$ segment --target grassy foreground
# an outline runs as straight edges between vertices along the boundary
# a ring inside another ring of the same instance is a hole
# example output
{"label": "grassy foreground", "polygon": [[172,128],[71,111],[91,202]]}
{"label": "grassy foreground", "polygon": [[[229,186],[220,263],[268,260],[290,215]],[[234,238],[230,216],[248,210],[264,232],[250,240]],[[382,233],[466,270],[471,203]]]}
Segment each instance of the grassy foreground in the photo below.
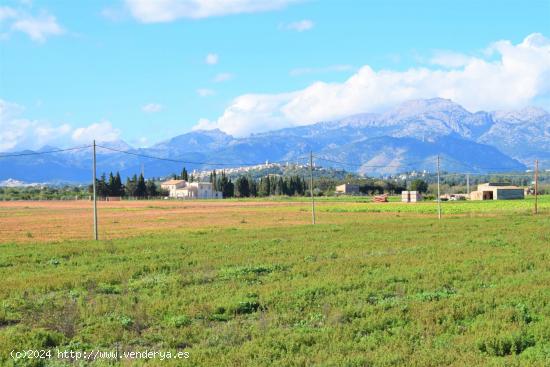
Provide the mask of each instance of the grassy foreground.
{"label": "grassy foreground", "polygon": [[[460,203],[460,213],[483,213],[477,216],[461,215],[447,216],[440,222],[430,216],[394,210],[391,214],[361,210],[360,204],[340,205],[336,202],[320,208],[320,214],[345,216],[338,224],[303,225],[278,223],[260,228],[245,225],[198,229],[172,228],[168,231],[106,241],[13,242],[0,244],[0,366],[62,366],[64,362],[22,359],[14,362],[8,355],[11,350],[37,349],[96,350],[139,350],[188,351],[188,360],[121,360],[122,365],[175,366],[445,366],[549,366],[550,362],[550,219],[547,210],[537,216],[512,209],[521,202],[505,202],[506,211],[487,207],[477,203]],[[101,360],[92,365],[112,365],[113,361]],[[424,208],[410,205],[395,208]]]}

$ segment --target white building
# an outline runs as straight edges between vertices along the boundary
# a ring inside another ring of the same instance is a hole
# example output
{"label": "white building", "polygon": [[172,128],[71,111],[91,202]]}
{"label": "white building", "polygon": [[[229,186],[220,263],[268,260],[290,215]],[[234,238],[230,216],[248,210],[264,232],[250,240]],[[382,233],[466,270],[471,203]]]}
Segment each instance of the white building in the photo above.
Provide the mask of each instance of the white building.
{"label": "white building", "polygon": [[190,183],[184,180],[169,180],[161,183],[161,188],[169,191],[169,197],[185,199],[222,199],[223,197],[222,192],[218,191],[214,191],[212,183],[206,182],[192,182]]}

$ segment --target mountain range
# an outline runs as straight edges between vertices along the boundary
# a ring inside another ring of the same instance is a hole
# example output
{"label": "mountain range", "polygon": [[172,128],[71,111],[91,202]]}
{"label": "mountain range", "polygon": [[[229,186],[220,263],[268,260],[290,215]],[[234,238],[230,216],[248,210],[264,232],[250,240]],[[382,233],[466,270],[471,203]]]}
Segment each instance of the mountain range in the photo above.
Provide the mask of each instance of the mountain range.
{"label": "mountain range", "polygon": [[[550,114],[543,109],[531,107],[511,112],[470,112],[458,104],[446,99],[436,98],[408,101],[387,112],[378,114],[368,113],[355,115],[332,121],[319,122],[315,124],[282,129],[240,138],[231,136],[219,130],[199,130],[180,135],[147,148],[134,148],[122,141],[100,143],[97,152],[97,172],[120,171],[123,177],[144,170],[146,177],[166,176],[180,171],[184,165],[189,170],[245,166],[270,161],[306,163],[310,151],[314,151],[316,165],[336,167],[367,175],[380,175],[416,170],[435,171],[437,155],[441,156],[441,169],[448,172],[498,172],[521,171],[533,166],[534,159],[539,159],[541,167],[550,167]],[[24,155],[0,159],[0,180],[14,179],[29,182],[89,182],[91,173],[91,148],[36,155]],[[43,147],[40,151],[53,151],[56,147]],[[33,151],[9,152],[9,154],[27,154]],[[162,160],[147,157],[158,157]]]}

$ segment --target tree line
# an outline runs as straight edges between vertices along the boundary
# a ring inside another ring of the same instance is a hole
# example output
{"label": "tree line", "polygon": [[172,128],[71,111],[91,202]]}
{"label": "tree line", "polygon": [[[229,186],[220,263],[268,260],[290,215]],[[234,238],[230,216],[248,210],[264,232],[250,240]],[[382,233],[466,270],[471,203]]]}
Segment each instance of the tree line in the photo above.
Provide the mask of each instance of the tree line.
{"label": "tree line", "polygon": [[[136,197],[140,198],[164,196],[168,194],[157,187],[157,186],[153,179],[145,180],[141,173],[138,177],[135,173],[132,177],[128,177],[125,184],[123,184],[119,173],[114,174],[110,171],[108,179],[104,172],[99,179],[96,179],[96,194],[100,197]],[[93,186],[90,184],[88,189],[89,193],[93,193]]]}
{"label": "tree line", "polygon": [[268,175],[257,180],[247,176],[240,176],[234,182],[222,171],[219,176],[214,169],[210,174],[209,181],[213,186],[213,190],[222,192],[224,198],[229,197],[260,197],[284,195],[291,196],[301,196],[305,194],[307,190],[307,185],[303,177],[297,175],[291,176],[272,176]]}

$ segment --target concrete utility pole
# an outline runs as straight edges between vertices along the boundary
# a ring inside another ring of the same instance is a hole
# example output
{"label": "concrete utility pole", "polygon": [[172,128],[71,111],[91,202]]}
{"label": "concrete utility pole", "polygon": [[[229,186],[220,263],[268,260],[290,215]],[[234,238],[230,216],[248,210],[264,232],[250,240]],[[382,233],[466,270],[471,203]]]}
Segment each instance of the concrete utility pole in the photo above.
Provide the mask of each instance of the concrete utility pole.
{"label": "concrete utility pole", "polygon": [[469,173],[467,173],[466,179],[467,189],[467,193],[469,197],[470,194],[470,177]]}
{"label": "concrete utility pole", "polygon": [[440,188],[440,157],[438,154],[437,159],[437,194],[438,214],[438,219],[441,219],[441,207]]}
{"label": "concrete utility pole", "polygon": [[92,184],[93,190],[93,216],[94,234],[94,238],[97,242],[98,238],[97,217],[97,208],[96,187],[96,143],[94,139],[93,141],[93,172],[92,176],[93,180]]}
{"label": "concrete utility pole", "polygon": [[312,224],[316,224],[315,211],[315,205],[313,189],[313,158],[312,151],[310,151],[310,192],[311,196],[312,214]]}
{"label": "concrete utility pole", "polygon": [[538,160],[535,160],[535,171],[534,175],[535,179],[535,188],[534,186],[535,193],[534,191],[535,199],[535,214],[539,213],[538,212]]}

